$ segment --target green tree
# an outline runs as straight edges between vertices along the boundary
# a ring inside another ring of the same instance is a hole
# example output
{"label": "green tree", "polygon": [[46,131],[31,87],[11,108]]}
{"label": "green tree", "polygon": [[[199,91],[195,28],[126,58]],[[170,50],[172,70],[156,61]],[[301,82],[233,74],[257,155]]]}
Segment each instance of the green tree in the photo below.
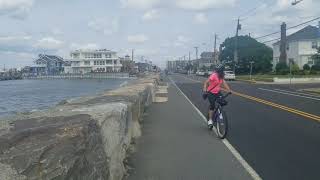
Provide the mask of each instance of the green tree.
{"label": "green tree", "polygon": [[[238,39],[238,56],[239,62],[237,65],[237,73],[246,73],[246,74],[250,72],[250,61],[254,61],[253,68],[253,73],[266,73],[272,71],[272,66],[273,52],[271,48],[262,43],[261,43],[254,39],[248,36],[239,36]],[[220,56],[220,60],[226,62],[230,62],[234,60],[234,51],[235,37],[231,37],[233,38],[227,38],[222,44],[222,51]]]}

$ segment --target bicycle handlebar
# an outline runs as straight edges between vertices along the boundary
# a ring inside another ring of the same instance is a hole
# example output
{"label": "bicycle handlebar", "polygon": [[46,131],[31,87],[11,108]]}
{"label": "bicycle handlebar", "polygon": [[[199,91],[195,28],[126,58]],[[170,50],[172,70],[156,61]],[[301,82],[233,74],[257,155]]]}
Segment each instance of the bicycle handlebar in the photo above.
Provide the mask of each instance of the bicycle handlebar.
{"label": "bicycle handlebar", "polygon": [[228,97],[228,96],[232,94],[232,92],[229,92],[221,97],[224,99]]}

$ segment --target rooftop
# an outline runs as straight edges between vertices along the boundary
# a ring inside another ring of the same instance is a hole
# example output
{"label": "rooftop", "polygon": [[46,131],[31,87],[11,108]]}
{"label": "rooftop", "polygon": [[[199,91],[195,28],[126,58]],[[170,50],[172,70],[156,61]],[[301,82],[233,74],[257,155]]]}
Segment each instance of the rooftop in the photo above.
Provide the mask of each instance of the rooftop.
{"label": "rooftop", "polygon": [[103,53],[108,52],[112,53],[116,53],[117,52],[106,49],[96,49],[98,50],[90,49],[77,49],[79,50],[75,50],[70,53],[83,52],[87,52],[92,53],[96,52]]}
{"label": "rooftop", "polygon": [[[320,39],[320,28],[313,26],[310,25],[306,27],[288,36],[287,37],[287,41],[289,42],[303,40],[307,40]],[[280,41],[279,41],[275,43],[273,44],[276,45],[280,43]]]}

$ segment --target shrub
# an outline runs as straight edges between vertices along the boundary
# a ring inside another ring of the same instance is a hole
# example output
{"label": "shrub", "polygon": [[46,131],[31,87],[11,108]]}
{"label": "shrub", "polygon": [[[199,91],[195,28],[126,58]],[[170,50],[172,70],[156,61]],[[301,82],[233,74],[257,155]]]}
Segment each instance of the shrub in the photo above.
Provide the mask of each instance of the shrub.
{"label": "shrub", "polygon": [[277,64],[275,70],[276,68],[276,73],[280,75],[285,75],[289,73],[289,68],[287,64],[282,62],[281,62]]}
{"label": "shrub", "polygon": [[312,68],[307,64],[306,63],[303,67],[303,70],[308,71]]}
{"label": "shrub", "polygon": [[292,75],[293,74],[298,74],[300,70],[299,66],[297,64],[293,64],[291,68]]}
{"label": "shrub", "polygon": [[320,64],[316,64],[311,67],[311,71],[320,71]]}

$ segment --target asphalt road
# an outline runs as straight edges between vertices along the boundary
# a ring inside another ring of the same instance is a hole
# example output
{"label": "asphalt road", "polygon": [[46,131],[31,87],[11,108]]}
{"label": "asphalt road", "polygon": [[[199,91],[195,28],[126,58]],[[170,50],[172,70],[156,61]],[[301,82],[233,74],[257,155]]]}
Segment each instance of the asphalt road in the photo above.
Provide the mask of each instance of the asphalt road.
{"label": "asphalt road", "polygon": [[[295,85],[291,86],[285,85],[267,85],[251,84],[240,82],[230,82],[232,89],[238,92],[297,110],[316,116],[316,118],[310,118],[302,113],[295,113],[246,98],[240,96],[234,95],[229,98],[229,104],[226,108],[230,125],[230,129],[228,137],[229,141],[260,176],[262,179],[297,180],[305,179],[312,180],[316,180],[320,179],[320,173],[319,169],[320,157],[320,122],[314,119],[319,118],[320,112],[320,97],[300,92],[299,89],[307,87],[319,87],[319,84],[311,85]],[[201,99],[201,91],[203,78],[181,75],[172,75],[171,77],[188,98],[193,102],[202,113],[206,113],[207,103]]]}
{"label": "asphalt road", "polygon": [[239,161],[221,140],[217,138],[213,132],[208,130],[206,123],[199,113],[174,85],[171,84],[169,88],[168,99],[167,103],[153,104],[148,110],[142,124],[143,128],[143,136],[137,140],[136,148],[136,152],[131,155],[129,161],[129,167],[132,167],[127,178],[130,180],[211,180],[215,179],[222,180],[232,180],[230,179],[244,180],[251,179],[250,175]]}

